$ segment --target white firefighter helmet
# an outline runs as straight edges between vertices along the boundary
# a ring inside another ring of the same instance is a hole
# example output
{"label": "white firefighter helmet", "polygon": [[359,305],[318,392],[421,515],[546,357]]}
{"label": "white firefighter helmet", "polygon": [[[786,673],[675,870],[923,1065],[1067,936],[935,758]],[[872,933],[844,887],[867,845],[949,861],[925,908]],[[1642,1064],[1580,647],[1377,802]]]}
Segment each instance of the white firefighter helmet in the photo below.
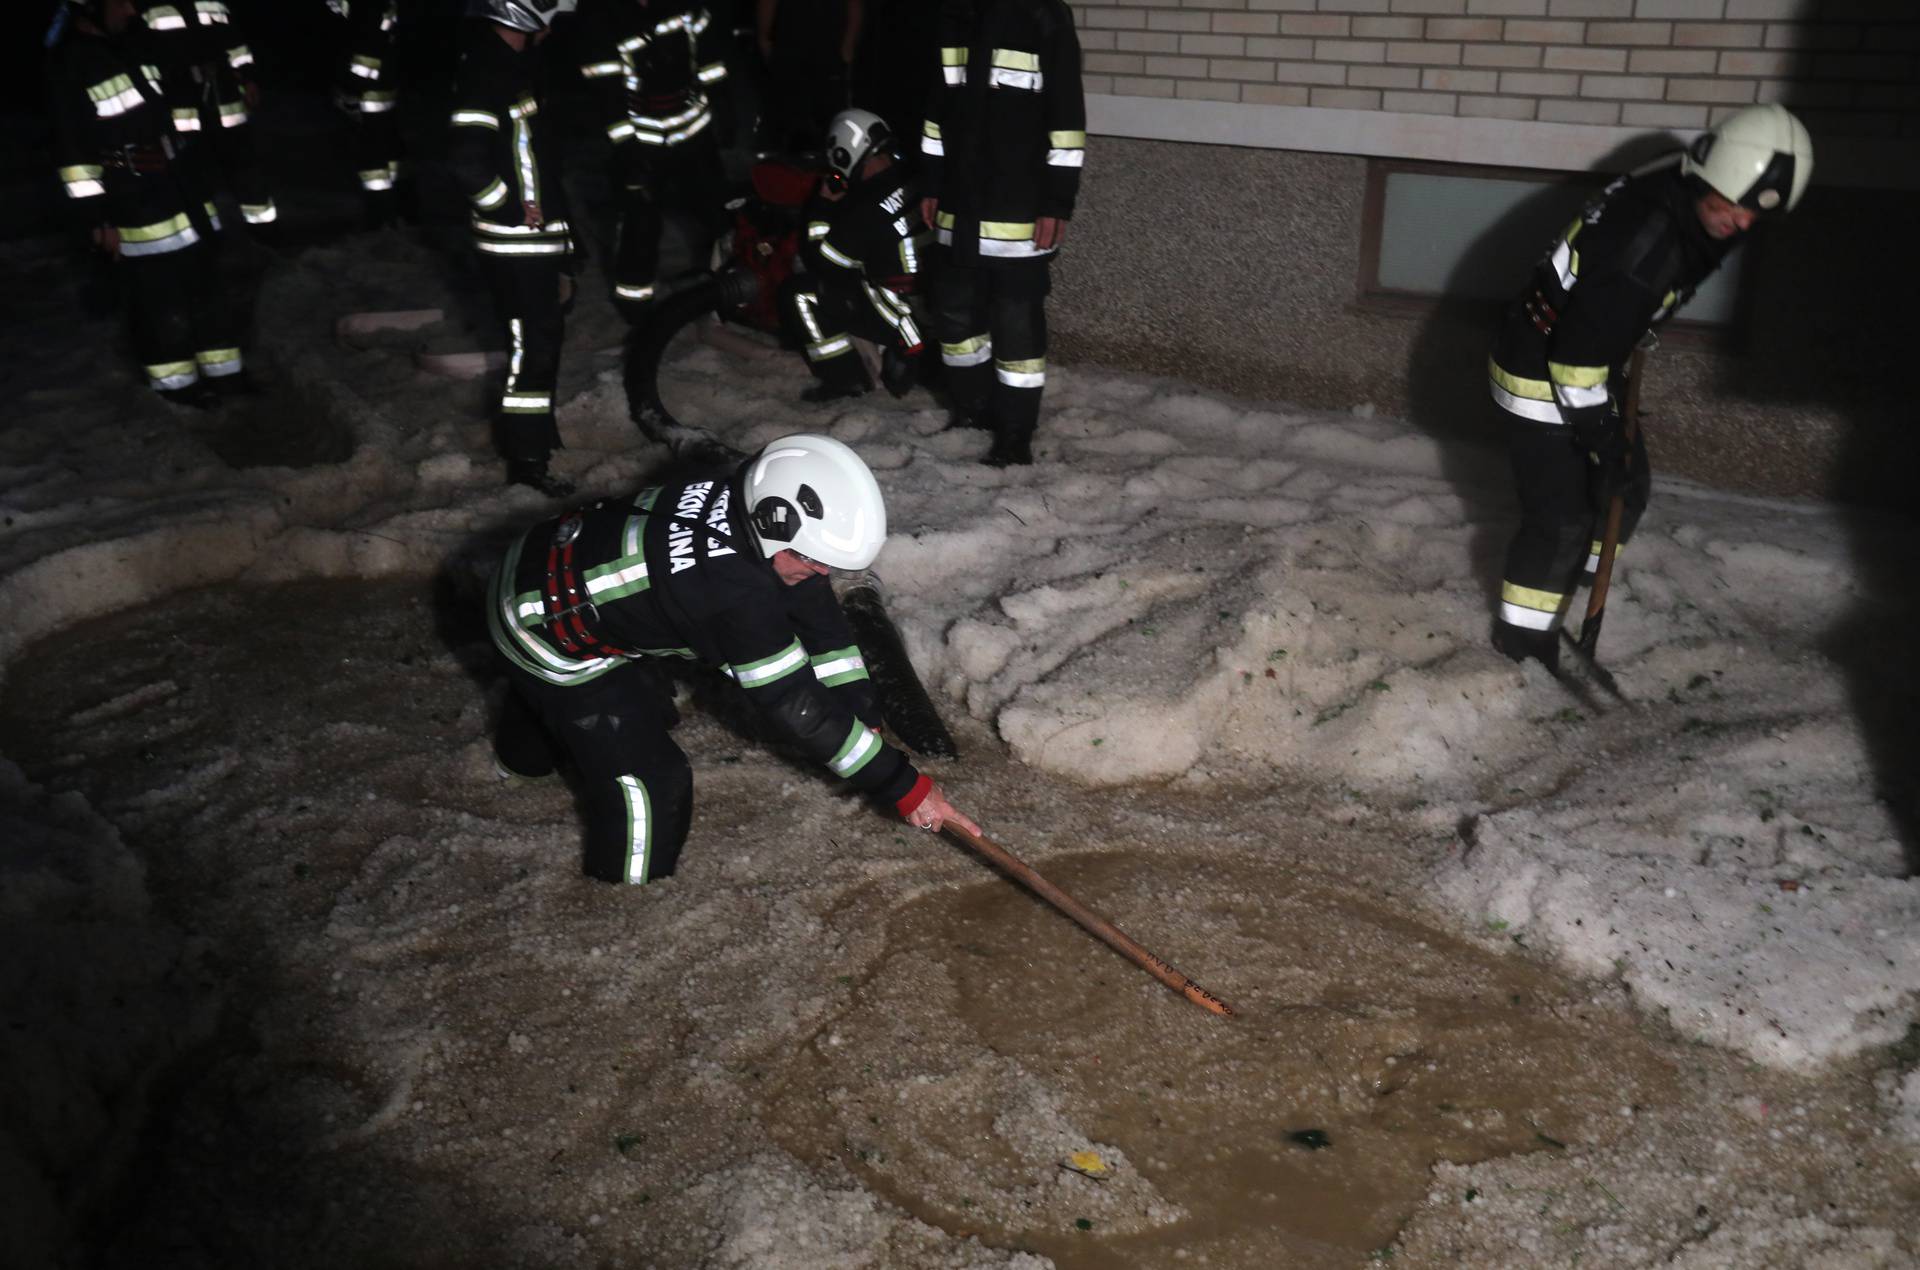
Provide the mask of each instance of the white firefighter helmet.
{"label": "white firefighter helmet", "polygon": [[1784,107],[1771,103],[1746,107],[1696,139],[1683,158],[1682,170],[1737,205],[1758,211],[1791,210],[1798,204],[1809,182],[1813,166],[1813,147],[1806,127]]}
{"label": "white firefighter helmet", "polygon": [[485,19],[513,30],[531,34],[547,29],[557,14],[574,11],[578,0],[470,0],[467,9],[468,16]]}
{"label": "white firefighter helmet", "polygon": [[887,530],[884,500],[874,476],[857,454],[842,442],[820,435],[798,434],[775,439],[748,463],[744,486],[750,525],[767,559],[786,548],[833,568],[857,570],[869,567],[885,542]]}
{"label": "white firefighter helmet", "polygon": [[852,180],[863,161],[875,152],[890,153],[893,138],[889,126],[879,115],[867,110],[855,108],[840,112],[831,121],[825,139],[824,151],[831,168],[842,177]]}

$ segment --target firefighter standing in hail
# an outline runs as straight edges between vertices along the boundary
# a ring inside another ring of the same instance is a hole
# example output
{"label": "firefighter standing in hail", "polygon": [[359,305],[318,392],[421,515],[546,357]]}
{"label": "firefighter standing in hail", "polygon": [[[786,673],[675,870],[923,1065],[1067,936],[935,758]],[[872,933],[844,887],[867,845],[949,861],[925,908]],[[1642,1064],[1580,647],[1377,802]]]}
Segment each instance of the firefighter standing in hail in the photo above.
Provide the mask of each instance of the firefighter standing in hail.
{"label": "firefighter standing in hail", "polygon": [[1739,110],[1684,151],[1613,182],[1554,245],[1502,325],[1489,360],[1490,390],[1504,414],[1522,521],[1508,551],[1494,642],[1508,656],[1558,666],[1558,629],[1575,585],[1598,566],[1597,520],[1616,491],[1624,494],[1623,543],[1648,502],[1650,470],[1643,436],[1627,437],[1621,412],[1622,370],[1642,337],[1675,314],[1761,217],[1785,214],[1799,202],[1812,174],[1812,145],[1805,127],[1782,106],[1768,104]]}
{"label": "firefighter standing in hail", "polygon": [[327,0],[328,6],[347,26],[347,55],[335,99],[352,121],[355,174],[363,196],[364,224],[367,229],[383,228],[397,220],[398,185],[401,178],[396,35],[399,0]]}
{"label": "firefighter standing in hail", "polygon": [[871,112],[854,108],[836,116],[826,133],[825,155],[829,169],[809,207],[804,273],[795,273],[783,287],[782,314],[819,383],[801,394],[806,401],[821,402],[864,394],[873,387],[853,336],[875,342],[883,348],[882,380],[894,395],[903,396],[917,380],[924,343],[912,300],[918,289],[928,233],[920,218],[918,196],[892,151],[892,135],[884,120]]}
{"label": "firefighter standing in hail", "polygon": [[1049,266],[1073,213],[1085,151],[1085,117],[1079,48],[1071,14],[1063,0],[943,0],[937,27],[941,76],[923,125],[924,218],[946,250],[935,286],[935,325],[948,384],[958,412],[955,422],[989,429],[995,438],[985,462],[998,466],[1029,463],[1046,371],[1045,298],[1050,290]]}
{"label": "firefighter standing in hail", "polygon": [[690,219],[695,230],[692,267],[705,270],[713,241],[723,225],[726,194],[719,148],[730,141],[732,118],[725,59],[731,35],[698,0],[581,0],[579,30],[582,67],[612,145],[611,178],[619,209],[613,268],[614,302],[626,321],[639,322],[650,312],[658,285],[663,212],[671,209]]}
{"label": "firefighter standing in hail", "polygon": [[572,9],[572,0],[472,0],[464,27],[456,80],[449,155],[456,179],[469,199],[473,239],[508,338],[509,365],[495,419],[495,441],[508,466],[507,480],[558,498],[572,492],[572,485],[549,472],[550,454],[561,446],[554,411],[566,305],[572,300],[572,245],[563,189],[546,133],[538,94],[540,49],[557,14]]}
{"label": "firefighter standing in hail", "polygon": [[210,189],[223,184],[236,200],[245,221],[252,226],[267,226],[277,221],[277,210],[259,156],[250,116],[260,100],[254,73],[254,56],[225,0],[138,0],[152,60],[161,67],[179,150],[193,166],[195,178]]}
{"label": "firefighter standing in hail", "polygon": [[495,740],[502,772],[535,777],[554,771],[555,743],[573,760],[586,821],[586,872],[604,881],[642,884],[674,872],[692,820],[692,772],[669,732],[678,720],[670,681],[656,666],[663,659],[690,660],[730,676],[761,718],[804,755],[928,831],[950,820],[978,833],[935,784],[878,735],[875,689],[828,578],[831,569],[866,569],[887,537],[884,502],[870,469],[850,448],[830,438],[797,434],[776,440],[741,465],[604,501],[535,526],[511,548],[496,574],[489,602],[490,632],[514,685]]}
{"label": "firefighter standing in hail", "polygon": [[98,249],[112,257],[127,284],[134,347],[152,387],[167,398],[197,407],[213,404],[215,385],[238,385],[244,365],[232,321],[221,295],[214,246],[220,222],[213,206],[180,169],[176,135],[160,67],[140,61],[135,40],[140,20],[132,0],[67,0],[56,13],[49,70],[59,169],[71,205]]}

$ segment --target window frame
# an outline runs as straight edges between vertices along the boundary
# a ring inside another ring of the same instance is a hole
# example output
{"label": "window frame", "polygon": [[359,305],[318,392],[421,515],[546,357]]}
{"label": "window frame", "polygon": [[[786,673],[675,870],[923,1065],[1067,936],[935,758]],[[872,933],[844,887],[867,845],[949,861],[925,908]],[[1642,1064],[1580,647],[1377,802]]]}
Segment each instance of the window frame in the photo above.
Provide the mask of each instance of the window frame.
{"label": "window frame", "polygon": [[[1618,174],[1442,162],[1433,160],[1369,157],[1367,163],[1360,222],[1359,260],[1355,305],[1359,311],[1401,318],[1427,318],[1441,311],[1482,314],[1491,322],[1504,312],[1509,301],[1452,296],[1385,286],[1378,281],[1388,179],[1395,173],[1528,181],[1538,184],[1585,187],[1596,195]],[[1726,322],[1677,317],[1659,326],[1660,339],[1677,347],[1736,354],[1747,346],[1751,323],[1750,305],[1741,303]],[[1743,273],[1752,273],[1759,245],[1767,236],[1755,235],[1737,249],[1744,255]]]}

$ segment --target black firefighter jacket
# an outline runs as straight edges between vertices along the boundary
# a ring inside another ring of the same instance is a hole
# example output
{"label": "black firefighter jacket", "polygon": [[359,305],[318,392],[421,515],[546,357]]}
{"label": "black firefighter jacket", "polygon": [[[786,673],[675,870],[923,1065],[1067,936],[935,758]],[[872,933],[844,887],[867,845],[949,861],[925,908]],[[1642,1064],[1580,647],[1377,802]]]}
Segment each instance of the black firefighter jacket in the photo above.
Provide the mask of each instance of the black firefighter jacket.
{"label": "black firefighter jacket", "polygon": [[[905,756],[882,741],[869,722],[877,720],[873,687],[851,630],[825,576],[788,586],[777,577],[742,522],[741,470],[643,490],[631,498],[610,499],[537,526],[512,547],[496,576],[488,609],[494,645],[521,671],[561,687],[590,682],[635,657],[685,658],[720,670],[736,681],[758,712],[804,753],[862,791],[896,803],[916,787],[919,775]],[[563,579],[571,571],[580,596],[550,595],[549,573]],[[571,563],[560,557],[570,543]]]}
{"label": "black firefighter jacket", "polygon": [[67,36],[52,53],[48,73],[60,176],[77,219],[88,225],[110,224],[118,231],[121,255],[130,258],[163,254],[194,246],[211,220],[209,206],[200,210],[200,225],[189,209],[189,189],[175,163],[174,131],[160,68],[140,61],[129,44],[75,31]]}
{"label": "black firefighter jacket", "polygon": [[[537,96],[538,46],[515,50],[489,21],[469,20],[463,23],[461,53],[456,76],[449,155],[455,178],[472,207],[471,224],[477,250],[497,257],[566,257],[571,249],[564,194],[557,167],[548,166],[552,150]],[[542,224],[528,224],[528,206],[539,207]]]}
{"label": "black firefighter jacket", "polygon": [[1079,47],[1070,12],[1062,0],[944,0],[937,25],[941,80],[932,97],[920,142],[926,193],[939,201],[935,230],[940,243],[951,245],[957,263],[1045,258],[1054,252],[1034,245],[1035,221],[1041,217],[1069,219],[1074,209],[1085,152],[1085,115]]}
{"label": "black firefighter jacket", "polygon": [[578,45],[582,58],[581,73],[593,92],[618,164],[681,145],[709,130],[714,117],[710,94],[718,91],[728,74],[724,59],[730,35],[699,0],[583,0],[579,9]]}
{"label": "black firefighter jacket", "polygon": [[[916,353],[923,341],[909,298],[921,289],[927,231],[921,216],[917,186],[905,178],[905,166],[897,162],[871,178],[855,182],[838,201],[816,196],[808,204],[807,242],[802,253],[809,277],[822,297],[841,310],[859,315],[868,311],[908,350]],[[869,329],[878,330],[871,322],[861,322]]]}
{"label": "black firefighter jacket", "polygon": [[1693,207],[1697,194],[1678,171],[1677,158],[1670,164],[1617,179],[1567,229],[1536,268],[1534,278],[1504,319],[1489,361],[1490,390],[1496,402],[1508,412],[1540,423],[1570,424],[1602,416],[1611,409],[1612,390],[1635,345],[1648,330],[1670,318],[1718,266],[1733,244],[1708,237]]}

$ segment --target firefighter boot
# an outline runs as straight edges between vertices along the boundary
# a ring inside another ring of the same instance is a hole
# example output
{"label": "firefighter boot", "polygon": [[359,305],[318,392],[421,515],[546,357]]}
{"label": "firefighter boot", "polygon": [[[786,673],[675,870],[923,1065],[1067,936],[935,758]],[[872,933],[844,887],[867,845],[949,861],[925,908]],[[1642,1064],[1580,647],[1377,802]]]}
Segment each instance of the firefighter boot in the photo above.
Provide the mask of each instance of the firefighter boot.
{"label": "firefighter boot", "polygon": [[1000,467],[1032,465],[1033,460],[1031,447],[1032,429],[1016,427],[1003,426],[996,429],[993,443],[983,461],[988,466]]}
{"label": "firefighter boot", "polygon": [[1533,630],[1505,622],[1497,622],[1492,637],[1493,647],[1517,663],[1530,658],[1541,662],[1551,674],[1559,675],[1559,638],[1556,629]]}
{"label": "firefighter boot", "polygon": [[572,483],[550,472],[547,460],[508,460],[507,484],[512,485],[524,485],[550,498],[565,498],[574,493],[575,487]]}

